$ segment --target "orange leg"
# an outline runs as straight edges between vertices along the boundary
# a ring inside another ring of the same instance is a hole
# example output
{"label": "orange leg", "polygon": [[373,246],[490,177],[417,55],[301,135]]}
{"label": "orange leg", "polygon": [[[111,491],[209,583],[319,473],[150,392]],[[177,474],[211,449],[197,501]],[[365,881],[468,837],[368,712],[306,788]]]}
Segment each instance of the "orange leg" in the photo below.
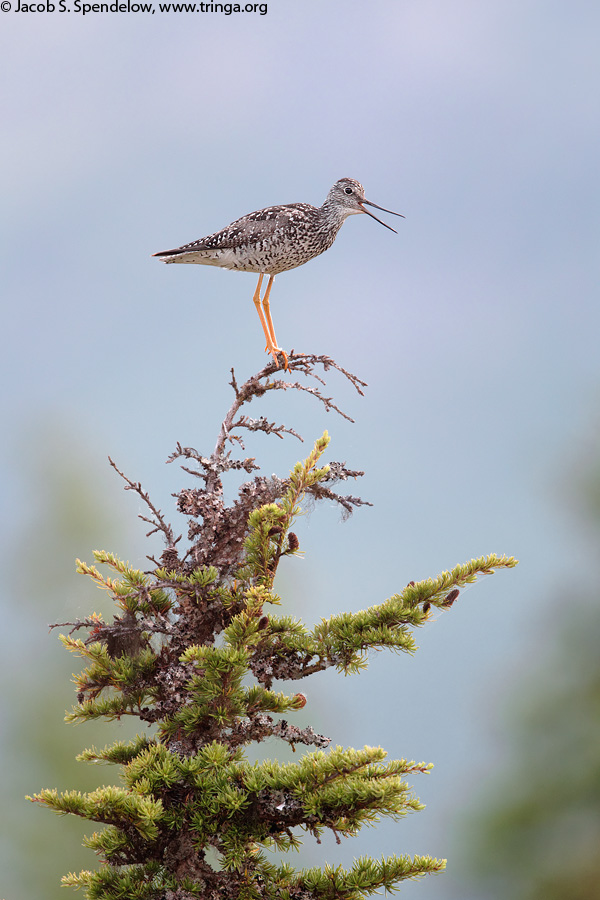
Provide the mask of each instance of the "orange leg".
{"label": "orange leg", "polygon": [[257,286],[254,294],[253,299],[266,339],[266,351],[272,355],[274,362],[278,365],[278,353],[282,354],[284,361],[284,369],[289,370],[287,354],[282,349],[278,347],[272,320],[270,311],[269,296],[275,275],[270,276],[268,284],[262,304],[263,308],[261,310],[261,304],[260,291],[264,275],[260,274]]}
{"label": "orange leg", "polygon": [[270,293],[275,276],[271,274],[262,303],[266,320],[273,345],[279,353],[281,353],[284,359],[284,369],[289,370],[287,354],[278,345],[272,320],[269,301]]}
{"label": "orange leg", "polygon": [[267,344],[266,351],[270,353],[271,347],[271,340],[268,328],[261,306],[261,302],[260,291],[264,275],[260,273],[256,289],[253,296],[253,300],[264,332]]}

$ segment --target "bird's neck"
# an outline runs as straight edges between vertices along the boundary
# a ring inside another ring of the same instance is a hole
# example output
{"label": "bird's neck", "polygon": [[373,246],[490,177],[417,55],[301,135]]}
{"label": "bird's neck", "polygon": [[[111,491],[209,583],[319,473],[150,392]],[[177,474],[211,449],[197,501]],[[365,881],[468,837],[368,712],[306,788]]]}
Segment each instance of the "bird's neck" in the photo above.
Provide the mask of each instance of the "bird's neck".
{"label": "bird's neck", "polygon": [[323,219],[333,226],[335,226],[339,229],[348,216],[352,214],[352,211],[344,208],[327,198],[320,209]]}

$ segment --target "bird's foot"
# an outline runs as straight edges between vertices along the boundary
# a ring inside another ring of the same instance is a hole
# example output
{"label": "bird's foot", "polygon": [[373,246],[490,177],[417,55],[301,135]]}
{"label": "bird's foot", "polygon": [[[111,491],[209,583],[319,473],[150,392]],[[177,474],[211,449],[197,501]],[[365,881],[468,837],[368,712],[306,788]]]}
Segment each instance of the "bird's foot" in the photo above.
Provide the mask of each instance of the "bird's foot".
{"label": "bird's foot", "polygon": [[276,346],[266,347],[266,352],[270,353],[276,366],[277,366],[279,369],[280,365],[278,356],[280,353],[283,358],[283,367],[285,371],[290,371],[288,360],[288,356],[286,352],[282,349]]}

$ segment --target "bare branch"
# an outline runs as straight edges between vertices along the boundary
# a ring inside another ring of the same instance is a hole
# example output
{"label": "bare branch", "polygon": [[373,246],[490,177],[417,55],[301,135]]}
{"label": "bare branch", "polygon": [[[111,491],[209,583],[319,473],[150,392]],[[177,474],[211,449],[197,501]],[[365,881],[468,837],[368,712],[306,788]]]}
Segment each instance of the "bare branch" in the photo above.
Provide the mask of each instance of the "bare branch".
{"label": "bare branch", "polygon": [[[365,383],[339,365],[331,357],[291,353],[289,357],[289,372],[283,373],[272,360],[261,370],[240,385],[232,368],[230,383],[235,397],[221,425],[215,447],[210,456],[204,456],[193,447],[178,443],[166,462],[180,461],[181,470],[201,481],[197,488],[185,488],[175,493],[178,510],[189,518],[188,530],[189,548],[180,555],[176,549],[177,541],[171,527],[139,483],[132,481],[110,460],[110,464],[126,483],[126,489],[135,491],[148,507],[150,514],[139,517],[151,527],[147,535],[162,532],[166,546],[160,558],[160,564],[179,571],[185,571],[210,562],[218,567],[223,576],[237,568],[250,513],[259,506],[279,500],[288,488],[287,480],[258,478],[239,487],[237,500],[230,506],[225,503],[222,477],[224,473],[237,471],[252,474],[259,469],[254,457],[236,458],[233,454],[232,444],[245,450],[241,432],[261,432],[281,438],[287,433],[302,441],[302,436],[291,427],[269,420],[264,416],[251,417],[241,410],[243,406],[271,391],[300,391],[317,399],[327,411],[336,412],[348,421],[353,421],[321,388],[326,383],[318,369],[326,373],[331,370],[339,371],[362,397]],[[367,504],[358,497],[338,495],[332,488],[337,482],[360,476],[360,472],[347,469],[344,463],[330,463],[330,472],[323,480],[309,489],[309,501],[330,500],[342,506],[342,518],[347,518],[355,507]],[[310,385],[288,379],[291,372],[318,383]],[[150,562],[158,566],[159,562],[149,555]]]}
{"label": "bare branch", "polygon": [[[256,397],[261,397],[269,390],[299,390],[310,394],[323,403],[326,409],[335,411],[343,417],[352,422],[351,418],[334,404],[332,398],[323,396],[318,388],[312,388],[297,382],[289,382],[283,379],[271,380],[272,376],[281,372],[274,362],[269,362],[263,369],[239,386],[233,368],[231,372],[232,378],[230,383],[234,391],[235,399],[222,423],[218,439],[212,457],[214,461],[222,456],[226,442],[231,439],[231,431],[242,424],[241,420],[235,421],[235,417],[243,404],[248,403]],[[315,366],[322,366],[325,372],[334,369],[342,373],[362,397],[366,383],[340,366],[330,357],[311,354],[296,354],[292,351],[288,358],[290,372],[298,372],[307,377],[311,377],[324,386],[324,381],[315,371]],[[262,430],[268,433],[278,433],[289,430],[279,426],[275,426],[261,419],[266,427],[258,426],[252,430]]]}
{"label": "bare branch", "polygon": [[143,490],[140,482],[134,482],[125,475],[117,466],[109,455],[109,463],[114,468],[117,473],[127,484],[126,490],[134,490],[146,504],[150,510],[154,518],[150,518],[140,515],[139,518],[153,526],[152,530],[146,535],[148,536],[160,530],[164,535],[166,544],[168,549],[174,549],[181,536],[175,538],[172,527],[167,523],[162,515],[161,511],[156,508],[150,499],[148,493]]}
{"label": "bare branch", "polygon": [[[275,434],[282,439],[284,433],[288,433],[302,441],[304,440],[294,429],[268,422],[264,416],[259,419],[251,419],[245,416],[241,416],[238,420],[233,423],[232,428],[237,428],[244,427],[251,431],[262,431],[268,434]],[[237,440],[241,445],[243,450],[243,444],[240,437],[230,434],[228,439],[231,441]]]}

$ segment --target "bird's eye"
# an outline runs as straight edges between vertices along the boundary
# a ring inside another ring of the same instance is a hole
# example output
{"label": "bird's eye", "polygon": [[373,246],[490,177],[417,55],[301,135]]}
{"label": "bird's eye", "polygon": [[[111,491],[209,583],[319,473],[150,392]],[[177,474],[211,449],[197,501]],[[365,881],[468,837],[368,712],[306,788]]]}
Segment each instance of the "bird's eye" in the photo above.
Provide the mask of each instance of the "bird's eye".
{"label": "bird's eye", "polygon": [[346,187],[343,191],[347,194],[351,194],[353,193],[353,189],[350,187]]}

